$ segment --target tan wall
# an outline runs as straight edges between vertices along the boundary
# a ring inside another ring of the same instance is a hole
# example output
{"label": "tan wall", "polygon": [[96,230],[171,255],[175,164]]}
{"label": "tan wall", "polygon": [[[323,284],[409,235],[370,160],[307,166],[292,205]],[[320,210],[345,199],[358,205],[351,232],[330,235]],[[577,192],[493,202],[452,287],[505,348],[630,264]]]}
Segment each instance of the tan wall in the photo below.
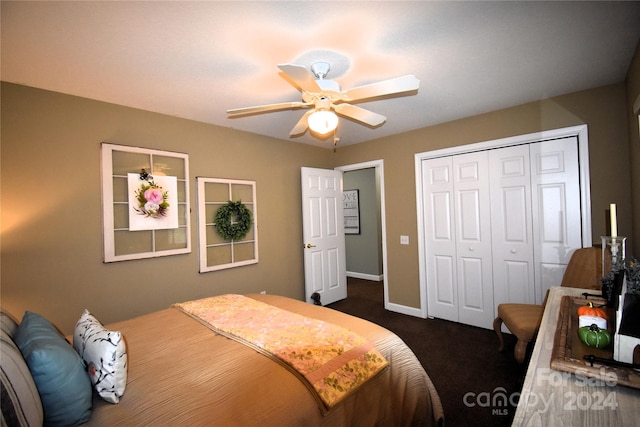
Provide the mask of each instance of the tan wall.
{"label": "tan wall", "polygon": [[[353,146],[340,147],[336,152],[119,106],[3,83],[2,88],[2,178],[1,305],[19,316],[27,309],[46,315],[68,334],[84,306],[108,323],[163,308],[176,301],[229,292],[254,292],[262,290],[301,299],[304,293],[302,264],[299,167],[330,167],[384,159],[388,264],[389,295],[391,303],[419,307],[419,285],[414,153],[586,123],[589,127],[593,239],[605,233],[605,212],[610,202],[619,203],[619,234],[630,235],[632,222],[626,91],[622,83],[502,110]],[[100,144],[104,142],[189,153],[190,159],[193,252],[189,254],[155,259],[102,264],[100,172]],[[198,274],[195,198],[195,176],[256,180],[259,212],[260,262],[255,265],[205,274]],[[399,245],[399,235],[409,235],[410,245]]]}
{"label": "tan wall", "polygon": [[[105,322],[112,322],[166,307],[174,302],[229,292],[257,292],[263,290],[300,299],[304,297],[300,203],[300,166],[331,168],[333,152],[298,143],[278,140],[114,105],[3,83],[2,88],[2,166],[1,305],[20,318],[26,309],[43,314],[68,334],[85,306]],[[104,142],[188,153],[190,157],[192,250],[190,254],[127,262],[103,264],[100,161],[100,144]],[[203,274],[198,273],[195,180],[197,176],[255,180],[257,188],[259,239],[259,264]]]}
{"label": "tan wall", "polygon": [[633,114],[633,107],[634,103],[640,96],[640,41],[627,74],[627,108],[629,128],[629,154],[631,169],[631,197],[633,212],[633,228],[631,236],[632,242],[636,242],[634,253],[636,258],[640,260],[640,135],[638,121],[638,117]]}
{"label": "tan wall", "polygon": [[[630,178],[628,154],[628,136],[625,106],[625,85],[619,84],[581,92],[480,115],[370,142],[341,148],[336,152],[339,165],[384,159],[388,264],[389,300],[394,303],[414,307],[419,307],[419,280],[414,155],[421,152],[582,124],[588,124],[591,180],[592,224],[594,243],[598,243],[606,228],[606,212],[610,202],[616,202],[618,206],[619,235],[629,235],[631,228]],[[400,245],[398,237],[403,234],[410,237],[410,246]]]}

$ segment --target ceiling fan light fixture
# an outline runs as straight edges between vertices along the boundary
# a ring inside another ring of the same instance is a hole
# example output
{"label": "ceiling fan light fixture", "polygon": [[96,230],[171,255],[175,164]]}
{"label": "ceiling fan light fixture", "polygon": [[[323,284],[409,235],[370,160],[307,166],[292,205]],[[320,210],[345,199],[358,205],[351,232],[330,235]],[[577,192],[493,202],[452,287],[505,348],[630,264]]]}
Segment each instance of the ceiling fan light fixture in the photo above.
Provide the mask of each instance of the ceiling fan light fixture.
{"label": "ceiling fan light fixture", "polygon": [[351,88],[343,91],[337,82],[325,78],[331,68],[328,62],[316,62],[311,65],[311,73],[304,65],[288,64],[279,64],[278,67],[292,85],[301,92],[302,101],[278,103],[265,105],[227,110],[228,114],[232,117],[289,109],[309,108],[314,107],[303,114],[289,133],[289,137],[298,137],[308,132],[314,136],[325,140],[331,132],[335,133],[338,123],[337,114],[373,128],[379,127],[386,121],[386,117],[350,103],[371,100],[375,98],[395,96],[401,94],[419,90],[419,80],[413,75],[408,75]]}
{"label": "ceiling fan light fixture", "polygon": [[336,129],[338,122],[338,117],[334,112],[325,110],[318,110],[311,114],[308,118],[308,126],[312,131],[321,135],[324,135]]}

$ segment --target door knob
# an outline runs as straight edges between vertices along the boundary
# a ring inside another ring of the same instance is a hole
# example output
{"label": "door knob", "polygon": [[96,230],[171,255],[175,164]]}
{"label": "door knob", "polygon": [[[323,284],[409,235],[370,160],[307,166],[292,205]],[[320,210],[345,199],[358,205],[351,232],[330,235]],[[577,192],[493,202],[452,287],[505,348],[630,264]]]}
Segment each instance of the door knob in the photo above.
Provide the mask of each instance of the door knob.
{"label": "door knob", "polygon": [[511,251],[511,254],[515,254],[516,252],[516,250],[515,249],[511,249],[510,253]]}
{"label": "door knob", "polygon": [[474,251],[474,247],[469,247],[469,251]]}
{"label": "door knob", "polygon": [[308,249],[313,247],[317,247],[316,246],[309,243],[307,243],[307,244],[303,246],[303,248],[307,248]]}

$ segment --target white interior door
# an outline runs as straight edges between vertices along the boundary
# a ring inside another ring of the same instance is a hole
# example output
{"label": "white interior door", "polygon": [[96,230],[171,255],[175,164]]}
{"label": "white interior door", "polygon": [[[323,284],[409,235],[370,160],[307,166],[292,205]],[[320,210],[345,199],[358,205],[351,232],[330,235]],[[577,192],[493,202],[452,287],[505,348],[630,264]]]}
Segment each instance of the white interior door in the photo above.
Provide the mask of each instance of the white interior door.
{"label": "white interior door", "polygon": [[304,269],[305,273],[305,297],[307,302],[312,302],[311,295],[317,292],[320,296],[322,305],[329,304],[347,297],[346,274],[346,262],[343,211],[342,204],[342,171],[302,167],[301,172],[303,232]]}
{"label": "white interior door", "polygon": [[488,173],[488,153],[485,151],[454,156],[453,161],[456,229],[457,277],[459,322],[487,328],[491,328],[494,317],[492,261],[492,248],[489,174]]}

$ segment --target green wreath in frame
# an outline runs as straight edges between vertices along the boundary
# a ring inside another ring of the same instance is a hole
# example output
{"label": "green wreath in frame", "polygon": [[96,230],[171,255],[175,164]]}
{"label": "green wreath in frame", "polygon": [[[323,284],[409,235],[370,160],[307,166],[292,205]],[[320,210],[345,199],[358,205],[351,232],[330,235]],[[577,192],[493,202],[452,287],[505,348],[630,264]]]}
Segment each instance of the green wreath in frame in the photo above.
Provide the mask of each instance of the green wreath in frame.
{"label": "green wreath in frame", "polygon": [[251,229],[252,223],[252,212],[240,201],[234,202],[229,200],[228,203],[220,207],[215,214],[214,223],[218,234],[226,241],[239,240],[245,237]]}

